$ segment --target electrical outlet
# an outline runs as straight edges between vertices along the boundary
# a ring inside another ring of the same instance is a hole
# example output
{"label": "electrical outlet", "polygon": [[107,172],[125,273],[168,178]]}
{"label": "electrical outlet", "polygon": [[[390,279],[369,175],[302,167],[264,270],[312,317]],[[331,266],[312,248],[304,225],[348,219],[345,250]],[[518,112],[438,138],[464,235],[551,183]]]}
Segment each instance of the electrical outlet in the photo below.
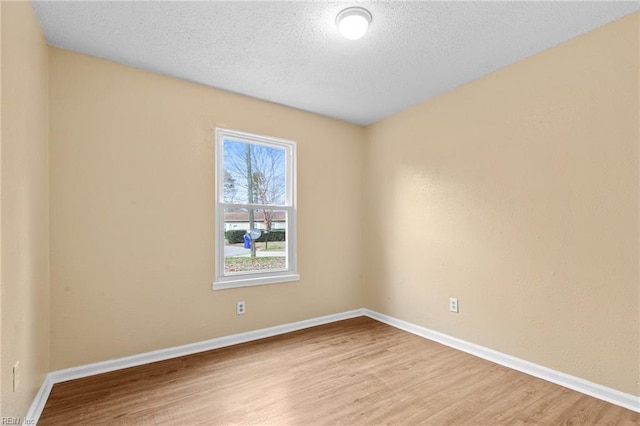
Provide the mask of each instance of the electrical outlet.
{"label": "electrical outlet", "polygon": [[18,363],[17,361],[13,367],[13,379],[12,392],[16,392],[18,390],[19,382],[19,362]]}
{"label": "electrical outlet", "polygon": [[450,298],[449,301],[449,310],[452,312],[457,313],[459,312],[458,307],[458,299],[456,298]]}
{"label": "electrical outlet", "polygon": [[245,303],[244,301],[240,301],[236,303],[236,313],[237,315],[241,315],[245,314]]}

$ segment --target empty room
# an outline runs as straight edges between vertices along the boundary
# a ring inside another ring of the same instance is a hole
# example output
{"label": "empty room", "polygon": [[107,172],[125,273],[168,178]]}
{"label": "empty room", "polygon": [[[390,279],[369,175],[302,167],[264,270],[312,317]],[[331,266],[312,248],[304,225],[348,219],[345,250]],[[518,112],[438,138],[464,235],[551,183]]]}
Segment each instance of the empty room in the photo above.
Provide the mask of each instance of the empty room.
{"label": "empty room", "polygon": [[0,424],[29,425],[379,425],[640,424],[640,2],[400,1],[0,1],[0,369]]}

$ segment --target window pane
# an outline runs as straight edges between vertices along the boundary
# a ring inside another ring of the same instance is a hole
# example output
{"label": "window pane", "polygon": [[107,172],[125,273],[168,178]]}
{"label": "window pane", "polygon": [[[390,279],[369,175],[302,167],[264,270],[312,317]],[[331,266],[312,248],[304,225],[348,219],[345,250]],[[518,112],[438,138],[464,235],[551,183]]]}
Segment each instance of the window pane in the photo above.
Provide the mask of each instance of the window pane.
{"label": "window pane", "polygon": [[[225,209],[224,217],[225,235],[224,258],[224,275],[242,273],[267,272],[286,269],[287,265],[286,233],[287,225],[287,211],[258,209],[238,209]],[[251,229],[259,231],[260,235],[254,234],[254,239],[248,234]]]}
{"label": "window pane", "polygon": [[[294,281],[300,279],[297,273],[295,252],[289,252],[296,247],[295,221],[296,213],[295,175],[296,145],[293,141],[217,128],[216,133],[216,249],[216,277],[212,288],[220,289]],[[252,237],[245,236],[250,228],[261,233]]]}
{"label": "window pane", "polygon": [[225,138],[224,143],[224,189],[223,202],[231,203],[284,205],[286,200],[285,148],[281,148],[247,143]]}

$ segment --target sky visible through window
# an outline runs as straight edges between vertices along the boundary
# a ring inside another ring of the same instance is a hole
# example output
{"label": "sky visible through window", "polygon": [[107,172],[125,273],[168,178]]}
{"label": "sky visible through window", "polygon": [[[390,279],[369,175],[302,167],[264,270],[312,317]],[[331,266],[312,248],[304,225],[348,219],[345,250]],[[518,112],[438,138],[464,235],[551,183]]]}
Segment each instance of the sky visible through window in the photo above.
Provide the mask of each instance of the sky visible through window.
{"label": "sky visible through window", "polygon": [[280,148],[248,143],[234,140],[226,139],[224,143],[224,203],[284,205],[286,193],[285,180],[285,150]]}

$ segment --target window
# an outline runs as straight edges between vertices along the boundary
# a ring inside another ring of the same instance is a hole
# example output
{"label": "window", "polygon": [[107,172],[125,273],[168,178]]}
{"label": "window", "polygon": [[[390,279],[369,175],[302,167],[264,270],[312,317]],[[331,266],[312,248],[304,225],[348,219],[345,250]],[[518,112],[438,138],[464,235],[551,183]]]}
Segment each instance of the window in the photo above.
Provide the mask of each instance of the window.
{"label": "window", "polygon": [[296,265],[295,142],[223,129],[216,129],[216,188],[215,235],[216,277],[212,289],[221,289],[286,282],[299,280]]}

